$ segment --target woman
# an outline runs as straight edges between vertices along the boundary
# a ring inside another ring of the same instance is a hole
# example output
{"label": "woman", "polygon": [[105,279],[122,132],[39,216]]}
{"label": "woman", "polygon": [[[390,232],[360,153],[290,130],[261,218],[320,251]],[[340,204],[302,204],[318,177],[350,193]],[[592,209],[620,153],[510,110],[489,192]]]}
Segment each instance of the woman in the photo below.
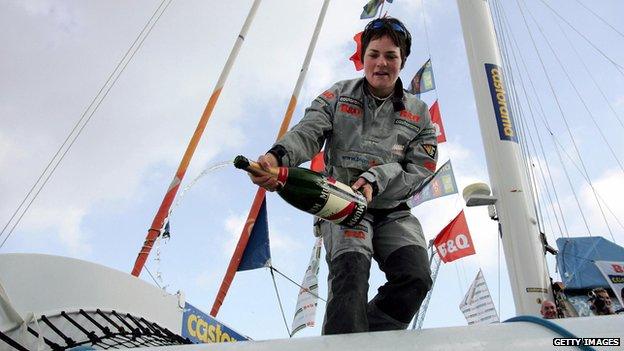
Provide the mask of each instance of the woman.
{"label": "woman", "polygon": [[[437,158],[437,142],[426,104],[404,90],[399,75],[410,52],[411,36],[400,20],[385,17],[368,23],[362,35],[362,59],[366,77],[338,82],[314,100],[302,119],[263,156],[257,160],[262,167],[296,166],[311,159],[325,143],[326,174],[363,192],[369,203],[369,210],[360,225],[350,228],[323,221],[319,224],[327,253],[329,293],[323,329],[323,334],[331,334],[398,329],[405,329],[419,307],[431,285],[430,273],[425,241],[419,221],[411,213],[405,202],[435,170]],[[371,258],[376,260],[389,281],[378,289],[377,297],[367,302],[368,282]],[[278,184],[276,178],[251,176],[254,183],[274,192]]]}

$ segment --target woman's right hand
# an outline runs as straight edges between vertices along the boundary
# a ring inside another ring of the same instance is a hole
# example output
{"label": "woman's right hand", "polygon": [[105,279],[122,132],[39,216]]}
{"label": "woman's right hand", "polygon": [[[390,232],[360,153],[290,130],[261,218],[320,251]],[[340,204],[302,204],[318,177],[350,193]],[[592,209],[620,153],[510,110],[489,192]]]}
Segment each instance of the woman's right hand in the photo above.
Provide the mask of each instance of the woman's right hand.
{"label": "woman's right hand", "polygon": [[[273,192],[279,189],[280,185],[276,177],[268,175],[256,176],[250,173],[248,173],[253,183],[259,186],[264,188],[269,191]],[[257,162],[263,169],[267,171],[274,167],[278,167],[278,162],[276,158],[273,154],[268,153],[263,155],[258,158]]]}

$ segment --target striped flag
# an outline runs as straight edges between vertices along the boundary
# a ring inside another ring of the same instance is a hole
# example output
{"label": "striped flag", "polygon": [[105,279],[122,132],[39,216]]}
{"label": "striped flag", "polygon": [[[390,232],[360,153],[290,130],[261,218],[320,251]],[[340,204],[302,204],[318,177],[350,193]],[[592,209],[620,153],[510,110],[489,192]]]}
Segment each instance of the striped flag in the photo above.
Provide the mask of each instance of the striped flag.
{"label": "striped flag", "polygon": [[291,337],[296,333],[306,327],[313,327],[315,324],[316,309],[318,302],[318,277],[322,239],[321,237],[317,237],[312,252],[307,270],[306,270],[302,284],[303,289],[300,289],[296,306],[296,310],[292,325]]}
{"label": "striped flag", "polygon": [[499,318],[483,275],[480,268],[479,271],[474,281],[473,281],[459,307],[466,319],[469,325],[476,324],[487,324],[499,322]]}

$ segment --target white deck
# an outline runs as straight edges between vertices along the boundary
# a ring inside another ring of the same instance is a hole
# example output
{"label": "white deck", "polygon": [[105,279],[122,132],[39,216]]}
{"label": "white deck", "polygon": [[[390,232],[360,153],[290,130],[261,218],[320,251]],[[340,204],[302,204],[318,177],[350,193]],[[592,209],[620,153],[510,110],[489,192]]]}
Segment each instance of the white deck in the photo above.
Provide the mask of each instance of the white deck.
{"label": "white deck", "polygon": [[[143,348],[139,350],[172,350],[180,351],[203,350],[209,351],[226,350],[246,351],[319,350],[397,350],[501,350],[505,351],[522,350],[580,350],[575,347],[553,347],[553,338],[559,337],[556,333],[537,324],[522,322],[429,329],[414,331],[396,331],[301,338],[217,344],[189,345],[154,348]],[[560,320],[555,323],[579,337],[616,337],[624,342],[624,316],[589,317]],[[624,350],[624,347],[608,346],[604,347],[596,346],[595,350]]]}

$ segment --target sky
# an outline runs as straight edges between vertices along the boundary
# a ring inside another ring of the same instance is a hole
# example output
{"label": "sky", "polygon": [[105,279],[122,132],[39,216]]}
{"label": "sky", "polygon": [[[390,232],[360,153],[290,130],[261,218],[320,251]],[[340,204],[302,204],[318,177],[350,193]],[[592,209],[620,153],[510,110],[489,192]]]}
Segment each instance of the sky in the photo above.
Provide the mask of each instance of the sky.
{"label": "sky", "polygon": [[[0,254],[14,252],[43,253],[79,258],[129,272],[156,212],[253,1],[186,1],[172,2],[4,246],[0,248]],[[0,222],[5,224],[157,7],[160,1],[0,1]],[[624,159],[624,78],[607,59],[537,0],[527,2],[540,27],[528,19],[540,57],[536,53],[515,1],[505,1],[504,10],[530,74],[521,73],[531,104],[524,103],[523,111],[535,111],[538,130],[529,134],[542,137],[545,151],[531,153],[536,170],[548,164],[564,215],[567,231],[561,234],[552,214],[545,216],[545,227],[551,246],[561,235],[586,236],[583,214],[592,233],[623,244],[624,229],[609,213],[610,236],[590,186],[564,155],[560,163],[544,121],[562,146],[577,163],[576,144],[594,187],[621,223],[624,219],[624,172],[616,161]],[[413,37],[412,52],[400,77],[407,83],[428,57],[432,58],[437,89],[421,96],[429,105],[438,98],[448,142],[439,145],[439,164],[451,158],[461,194],[426,202],[412,210],[421,222],[427,239],[433,238],[461,209],[465,210],[477,254],[441,267],[424,324],[425,328],[466,325],[458,305],[481,267],[502,321],[515,315],[504,258],[499,247],[496,223],[489,219],[486,207],[466,208],[460,190],[475,181],[489,182],[457,7],[453,0],[396,0],[383,10],[405,22]],[[205,170],[242,154],[254,158],[266,151],[274,141],[296,81],[322,2],[263,0],[183,182],[183,187]],[[171,238],[152,251],[147,266],[167,292],[184,291],[188,302],[209,312],[257,189],[244,173],[226,165],[207,174],[185,193],[171,217]],[[362,76],[348,59],[356,48],[352,38],[368,21],[359,19],[364,0],[332,1],[292,121],[299,121],[307,104],[336,81]],[[268,269],[238,273],[217,318],[254,339],[287,338]],[[275,193],[267,196],[272,265],[295,281],[302,280],[314,241],[310,216],[286,205]],[[624,32],[619,16],[624,4],[615,0],[593,1],[591,9],[607,23],[587,11],[588,0],[553,0],[547,2],[607,56],[624,67]],[[290,328],[299,288],[278,275],[277,284]],[[373,263],[368,296],[372,297],[385,278]],[[319,335],[324,303],[320,301],[316,327],[303,330],[295,337]],[[327,268],[322,262],[319,277],[321,295],[325,296]],[[554,99],[539,59],[548,70],[558,100]],[[538,28],[542,28],[562,63],[553,55]],[[552,278],[559,280],[553,258],[547,258]],[[575,85],[569,83],[561,66],[567,69]],[[154,284],[145,270],[140,278]],[[539,194],[547,199],[548,192],[540,186]],[[604,98],[592,81],[600,83]]]}

